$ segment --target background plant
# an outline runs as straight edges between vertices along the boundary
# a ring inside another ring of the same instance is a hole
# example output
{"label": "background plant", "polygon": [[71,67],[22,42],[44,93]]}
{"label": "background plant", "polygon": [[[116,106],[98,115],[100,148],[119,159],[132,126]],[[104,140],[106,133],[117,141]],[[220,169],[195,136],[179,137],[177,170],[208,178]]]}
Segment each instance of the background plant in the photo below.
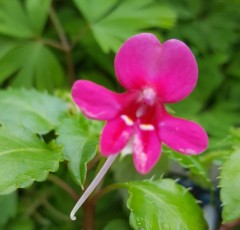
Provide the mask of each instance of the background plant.
{"label": "background plant", "polygon": [[[0,214],[0,229],[76,229],[82,226],[90,226],[94,223],[95,229],[139,229],[139,225],[145,229],[176,229],[176,225],[186,229],[207,229],[202,212],[192,196],[182,185],[193,185],[205,193],[212,194],[211,202],[219,213],[218,224],[231,230],[231,225],[236,225],[240,216],[239,179],[240,133],[239,129],[240,93],[240,48],[239,1],[173,0],[169,1],[133,0],[91,0],[58,1],[44,0],[0,0],[0,82],[2,90],[0,92]],[[144,177],[136,174],[129,157],[119,159],[98,189],[86,203],[76,222],[70,221],[68,214],[83,188],[87,186],[104,161],[98,154],[98,139],[102,124],[85,119],[72,104],[69,92],[72,83],[79,78],[91,80],[115,90],[121,91],[115,80],[113,66],[114,54],[124,40],[141,31],[147,31],[155,33],[161,41],[174,37],[182,40],[188,44],[194,52],[199,65],[199,83],[193,94],[187,99],[171,107],[179,116],[197,121],[205,127],[210,137],[210,146],[207,152],[197,157],[186,157],[175,153],[166,148],[159,163],[150,174]],[[214,168],[220,168],[220,175],[217,180],[211,173]],[[173,171],[172,164],[178,164],[183,171],[179,172]],[[218,198],[219,190],[223,209],[220,209]],[[192,189],[196,199],[202,198]],[[179,177],[181,186],[174,180]],[[148,200],[155,203],[156,207],[149,204]],[[189,211],[184,215],[184,209]],[[45,183],[32,183],[36,181]]]}

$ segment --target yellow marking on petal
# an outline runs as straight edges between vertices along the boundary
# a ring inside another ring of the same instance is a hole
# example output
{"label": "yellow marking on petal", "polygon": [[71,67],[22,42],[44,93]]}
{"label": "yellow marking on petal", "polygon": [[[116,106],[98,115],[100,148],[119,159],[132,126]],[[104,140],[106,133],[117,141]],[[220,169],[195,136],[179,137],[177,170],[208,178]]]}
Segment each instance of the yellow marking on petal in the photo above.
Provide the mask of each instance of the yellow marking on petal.
{"label": "yellow marking on petal", "polygon": [[127,116],[125,115],[121,115],[121,117],[125,123],[125,124],[129,126],[133,126],[134,124],[133,120],[132,120]]}
{"label": "yellow marking on petal", "polygon": [[151,131],[155,130],[155,127],[153,125],[149,124],[140,124],[140,129],[143,131]]}

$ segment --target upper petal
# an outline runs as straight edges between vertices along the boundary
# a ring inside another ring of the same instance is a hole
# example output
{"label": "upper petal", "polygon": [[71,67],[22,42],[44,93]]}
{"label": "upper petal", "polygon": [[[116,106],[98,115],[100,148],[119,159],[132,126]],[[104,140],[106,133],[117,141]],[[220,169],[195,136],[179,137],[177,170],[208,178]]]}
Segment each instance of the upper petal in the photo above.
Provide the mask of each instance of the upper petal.
{"label": "upper petal", "polygon": [[130,139],[134,129],[134,125],[135,124],[126,122],[122,117],[118,117],[113,120],[109,121],[108,122],[105,126],[102,132],[100,142],[100,152],[105,156],[109,156],[110,154],[114,154],[120,152],[127,144]]}
{"label": "upper petal", "polygon": [[100,120],[108,120],[114,118],[120,111],[122,107],[121,104],[120,99],[120,95],[109,90],[105,88],[104,87],[94,83],[86,80],[79,80],[74,83],[74,84],[72,88],[72,97],[74,101],[85,115],[90,118]]}
{"label": "upper petal", "polygon": [[139,126],[136,129],[136,133],[134,134],[133,145],[133,153],[134,163],[136,168],[139,173],[144,174],[148,173],[154,166],[157,162],[160,156],[161,152],[161,144],[159,139],[155,130],[150,130],[152,129],[146,130],[141,130]]}
{"label": "upper petal", "polygon": [[159,124],[158,130],[160,139],[167,145],[171,148],[179,152],[189,155],[193,155],[198,154],[202,152],[207,149],[208,143],[208,137],[204,129],[198,124],[194,122],[185,120],[180,118],[176,118],[172,116],[168,115],[164,116]]}
{"label": "upper petal", "polygon": [[161,101],[172,103],[181,100],[190,94],[196,85],[198,73],[197,65],[194,57],[190,49],[181,41],[174,39],[169,40],[162,44],[158,40],[153,34],[143,33],[132,37],[124,43],[118,52],[115,58],[115,72],[120,83],[127,89],[141,89],[149,86],[156,89]]}
{"label": "upper petal", "polygon": [[180,41],[175,39],[171,39],[163,43],[159,60],[159,70],[158,74],[154,77],[153,81],[161,101],[164,102],[171,103],[179,101],[186,97],[192,92],[196,85],[198,77],[198,69],[196,61],[193,54],[186,44]]}
{"label": "upper petal", "polygon": [[142,88],[147,85],[151,77],[155,75],[155,71],[157,70],[159,65],[157,63],[159,55],[161,51],[161,45],[159,41],[153,34],[145,33],[141,33],[130,38],[124,43],[118,52],[115,58],[115,69],[116,75],[118,79],[122,86],[128,89],[137,89]]}

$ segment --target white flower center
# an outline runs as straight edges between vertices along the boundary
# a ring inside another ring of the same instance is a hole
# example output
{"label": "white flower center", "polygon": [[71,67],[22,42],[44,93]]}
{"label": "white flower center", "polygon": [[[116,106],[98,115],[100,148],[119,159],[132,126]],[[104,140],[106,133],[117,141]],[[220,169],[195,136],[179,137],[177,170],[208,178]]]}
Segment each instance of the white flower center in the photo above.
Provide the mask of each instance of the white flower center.
{"label": "white flower center", "polygon": [[156,99],[156,93],[154,89],[150,88],[145,88],[142,93],[143,95],[143,99],[146,104],[151,106],[155,103]]}

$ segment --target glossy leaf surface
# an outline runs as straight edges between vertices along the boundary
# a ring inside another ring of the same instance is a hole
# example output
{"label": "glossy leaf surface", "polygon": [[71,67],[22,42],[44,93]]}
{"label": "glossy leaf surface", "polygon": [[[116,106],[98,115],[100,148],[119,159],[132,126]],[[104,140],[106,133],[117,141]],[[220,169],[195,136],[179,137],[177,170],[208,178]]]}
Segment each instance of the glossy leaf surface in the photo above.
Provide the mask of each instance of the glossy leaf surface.
{"label": "glossy leaf surface", "polygon": [[128,203],[128,207],[131,211],[130,218],[130,223],[133,228],[137,230],[142,229],[146,230],[159,229],[168,229],[191,230],[202,230],[207,229],[205,221],[203,217],[202,212],[200,208],[197,204],[195,200],[192,196],[186,189],[181,186],[177,184],[171,179],[162,179],[164,180],[153,181],[131,182],[127,184],[129,190],[130,196]]}

